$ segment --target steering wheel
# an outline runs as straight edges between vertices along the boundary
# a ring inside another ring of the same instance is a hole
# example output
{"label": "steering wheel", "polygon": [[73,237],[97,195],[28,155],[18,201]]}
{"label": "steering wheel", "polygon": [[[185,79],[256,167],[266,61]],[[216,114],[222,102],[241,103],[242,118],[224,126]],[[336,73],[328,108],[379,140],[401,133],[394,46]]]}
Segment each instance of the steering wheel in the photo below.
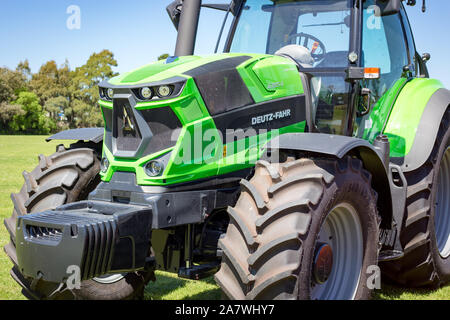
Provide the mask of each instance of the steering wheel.
{"label": "steering wheel", "polygon": [[[298,33],[290,35],[287,39],[287,42],[291,44],[296,44],[300,45],[310,50],[312,58],[316,61],[322,60],[326,54],[326,50],[325,46],[321,40],[314,36],[310,34],[305,33],[301,32],[303,33]],[[307,46],[311,43],[311,48]],[[297,37],[299,39],[297,44]]]}

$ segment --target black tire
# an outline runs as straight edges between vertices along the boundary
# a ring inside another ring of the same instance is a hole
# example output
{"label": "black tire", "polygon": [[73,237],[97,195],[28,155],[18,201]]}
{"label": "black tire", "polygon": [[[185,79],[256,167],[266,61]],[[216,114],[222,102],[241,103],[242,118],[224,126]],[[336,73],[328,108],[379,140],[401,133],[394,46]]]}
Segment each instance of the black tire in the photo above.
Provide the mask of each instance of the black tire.
{"label": "black tire", "polygon": [[39,155],[39,164],[31,173],[23,172],[25,182],[19,193],[10,195],[14,206],[12,216],[4,221],[6,227],[10,235],[11,241],[3,248],[14,264],[10,275],[23,287],[22,294],[31,299],[99,299],[110,300],[139,298],[143,296],[143,289],[153,275],[149,273],[128,273],[120,280],[111,284],[100,283],[93,280],[82,281],[80,290],[69,290],[66,286],[48,282],[41,280],[35,281],[25,278],[18,269],[15,245],[15,227],[18,216],[53,209],[61,205],[86,199],[89,193],[94,190],[100,181],[99,173],[100,169],[100,163],[97,152],[89,144],[77,143],[67,149],[62,145],[57,147],[56,153],[48,157]]}
{"label": "black tire", "polygon": [[369,299],[372,291],[367,287],[367,280],[369,275],[366,271],[369,266],[377,264],[378,251],[379,220],[376,206],[377,196],[371,186],[371,174],[362,168],[361,160],[348,157],[342,160],[320,159],[291,159],[281,164],[271,164],[260,160],[256,165],[255,174],[250,181],[243,180],[240,197],[234,208],[229,207],[230,223],[225,236],[220,239],[219,246],[222,250],[222,261],[221,268],[215,276],[216,282],[230,299],[311,299],[312,269],[317,239],[323,225],[336,207],[343,204],[349,204],[355,209],[361,228],[361,238],[360,271],[354,281],[352,299]]}
{"label": "black tire", "polygon": [[[435,220],[436,198],[440,168],[444,153],[450,145],[450,108],[448,108],[442,120],[432,152],[426,163],[415,171],[404,173],[408,184],[405,216],[402,226],[400,239],[405,255],[399,260],[384,262],[380,264],[383,274],[390,280],[403,286],[416,287],[427,287],[436,288],[450,282],[450,257],[443,258],[439,252],[436,239]],[[450,198],[450,190],[447,190],[446,198]]]}

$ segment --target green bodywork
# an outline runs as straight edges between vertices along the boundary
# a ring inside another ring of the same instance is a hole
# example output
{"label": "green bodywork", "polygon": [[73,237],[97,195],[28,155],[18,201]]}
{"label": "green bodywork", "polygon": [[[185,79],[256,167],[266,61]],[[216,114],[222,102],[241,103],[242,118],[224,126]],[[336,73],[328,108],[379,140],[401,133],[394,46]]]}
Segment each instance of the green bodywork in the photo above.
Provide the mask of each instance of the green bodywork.
{"label": "green bodywork", "polygon": [[440,81],[434,79],[422,78],[401,78],[377,101],[369,117],[369,126],[364,131],[363,139],[367,140],[372,143],[378,134],[385,134],[389,139],[391,148],[390,153],[390,157],[403,157],[409,153],[413,144],[422,115],[427,104],[433,94],[438,90],[445,87]]}
{"label": "green bodywork", "polygon": [[[243,55],[229,53],[202,57],[198,56],[181,57],[170,63],[159,61],[109,80],[109,84],[121,86],[145,84],[166,80],[175,77],[186,78],[186,83],[180,95],[171,99],[136,103],[136,109],[149,109],[169,106],[183,125],[175,146],[135,160],[115,158],[104,144],[104,155],[109,161],[110,165],[107,171],[101,173],[102,181],[109,181],[116,171],[135,172],[138,185],[167,185],[191,181],[229,173],[252,167],[264,151],[263,146],[272,138],[281,134],[305,131],[305,121],[254,136],[224,144],[214,122],[207,109],[193,78],[184,73],[212,62]],[[391,144],[391,157],[403,157],[409,152],[413,143],[418,125],[425,107],[432,95],[443,86],[438,80],[419,78],[408,79],[402,77],[376,102],[372,112],[358,124],[365,127],[360,137],[372,143],[381,132],[388,136]],[[291,60],[283,57],[260,54],[244,54],[252,58],[235,67],[248,89],[253,99],[257,103],[303,94],[304,91],[297,67]],[[169,153],[170,158],[161,176],[149,177],[144,170],[145,164]],[[112,108],[112,101],[99,100],[99,104],[105,108]]]}
{"label": "green bodywork", "polygon": [[[215,124],[204,103],[193,79],[185,74],[188,71],[212,62],[232,57],[242,56],[242,54],[222,54],[205,57],[191,56],[178,58],[175,62],[167,64],[163,61],[159,61],[109,80],[110,84],[123,86],[132,85],[146,84],[177,77],[186,78],[186,83],[181,94],[177,97],[172,99],[137,103],[136,109],[149,109],[169,106],[178,118],[183,126],[175,146],[135,160],[115,158],[110,150],[104,145],[104,155],[108,160],[110,165],[107,171],[101,173],[102,181],[109,181],[116,171],[135,172],[138,185],[166,185],[191,181],[236,171],[254,166],[255,162],[260,158],[263,151],[262,147],[272,138],[277,135],[292,132],[303,132],[305,128],[305,121],[255,136],[245,138],[224,145]],[[256,103],[302,94],[303,89],[296,65],[288,59],[271,55],[253,54],[245,54],[251,58],[240,65],[236,68]],[[149,177],[144,170],[145,164],[149,161],[160,157],[171,152],[168,163],[162,175],[155,177]],[[114,103],[100,99],[99,104],[105,108],[112,108]]]}
{"label": "green bodywork", "polygon": [[389,117],[384,133],[388,136],[391,143],[391,157],[403,157],[410,152],[417,133],[417,129],[426,105],[434,93],[438,90],[445,87],[439,80],[416,78],[408,82],[402,90]]}

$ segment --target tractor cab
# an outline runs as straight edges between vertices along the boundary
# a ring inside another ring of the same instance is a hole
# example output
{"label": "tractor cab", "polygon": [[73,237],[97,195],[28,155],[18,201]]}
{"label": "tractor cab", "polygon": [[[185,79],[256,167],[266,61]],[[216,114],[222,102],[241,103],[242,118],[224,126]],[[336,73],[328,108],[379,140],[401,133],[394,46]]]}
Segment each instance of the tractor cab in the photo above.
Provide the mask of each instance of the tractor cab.
{"label": "tractor cab", "polygon": [[[295,61],[300,71],[309,77],[311,104],[308,127],[310,131],[351,136],[367,139],[372,142],[381,131],[383,124],[377,123],[370,113],[375,110],[384,114],[389,110],[378,110],[380,100],[388,94],[393,94],[410,77],[428,77],[426,66],[426,54],[423,58],[417,54],[409,22],[401,0],[386,1],[374,0],[305,0],[299,1],[277,0],[233,0],[230,6],[224,5],[203,4],[199,1],[184,2],[177,0],[167,9],[177,29],[180,23],[185,23],[179,28],[176,55],[189,55],[193,53],[200,6],[227,11],[226,20],[230,11],[234,16],[224,47],[224,53],[258,53],[283,56]],[[181,5],[186,8],[183,19],[180,18]],[[414,5],[413,1],[408,1],[409,5]]]}
{"label": "tractor cab", "polygon": [[310,88],[312,100],[312,115],[313,125],[311,129],[315,131],[342,135],[347,133],[347,111],[349,107],[351,85],[346,79],[346,71],[351,63],[350,59],[358,60],[359,53],[358,46],[351,42],[351,38],[358,38],[358,23],[352,24],[357,14],[352,8],[352,1],[347,0],[327,1],[270,1],[248,0],[243,5],[239,18],[235,21],[236,26],[226,50],[232,52],[253,52],[271,54],[283,56],[293,60],[298,66],[299,70],[310,75]]}
{"label": "tractor cab", "polygon": [[[311,131],[333,134],[375,138],[381,128],[371,130],[374,121],[370,119],[370,112],[377,107],[377,103],[397,82],[402,83],[408,78],[419,74],[419,62],[423,62],[417,56],[410,26],[404,8],[399,1],[384,1],[370,0],[358,1],[350,0],[298,1],[248,0],[242,2],[232,24],[224,52],[242,52],[271,54],[284,56],[296,62],[300,71],[309,75],[312,104],[312,120]],[[426,75],[426,67],[421,63],[422,74]]]}

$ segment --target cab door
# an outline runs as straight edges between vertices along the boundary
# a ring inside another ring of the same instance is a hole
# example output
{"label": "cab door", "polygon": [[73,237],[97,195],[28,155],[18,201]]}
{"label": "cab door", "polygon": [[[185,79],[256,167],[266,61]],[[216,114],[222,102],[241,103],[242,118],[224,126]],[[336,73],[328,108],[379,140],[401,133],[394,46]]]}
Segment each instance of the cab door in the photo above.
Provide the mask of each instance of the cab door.
{"label": "cab door", "polygon": [[[364,4],[362,28],[362,67],[373,67],[380,68],[380,75],[379,79],[362,80],[361,84],[362,88],[370,89],[369,98],[361,96],[354,134],[372,142],[376,136],[382,133],[392,106],[398,94],[409,79],[416,76],[415,49],[412,34],[408,42],[406,35],[410,25],[405,25],[404,12],[386,16],[381,16],[375,0],[366,0]],[[369,106],[373,109],[363,116]]]}

